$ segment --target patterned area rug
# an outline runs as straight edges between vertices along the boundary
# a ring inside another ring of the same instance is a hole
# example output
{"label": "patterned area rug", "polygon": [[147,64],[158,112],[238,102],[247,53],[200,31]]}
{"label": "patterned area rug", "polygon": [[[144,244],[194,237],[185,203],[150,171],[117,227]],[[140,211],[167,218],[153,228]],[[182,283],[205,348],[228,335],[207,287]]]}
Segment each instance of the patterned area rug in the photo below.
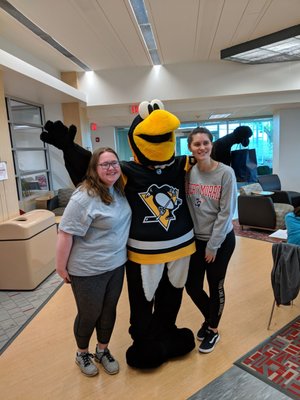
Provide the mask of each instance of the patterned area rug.
{"label": "patterned area rug", "polygon": [[233,221],[234,231],[237,236],[240,236],[258,240],[266,241],[272,243],[277,243],[282,241],[281,239],[273,238],[268,236],[273,232],[271,231],[257,230],[250,228],[242,229],[240,225],[239,224],[237,219],[236,219],[234,220]]}
{"label": "patterned area rug", "polygon": [[63,284],[62,280],[54,271],[50,276],[43,281],[36,289],[29,291],[0,291],[0,355],[7,348],[26,326],[31,321]]}
{"label": "patterned area rug", "polygon": [[300,400],[300,315],[297,318],[288,324],[265,341],[259,345],[235,362],[235,365],[248,372],[293,399]]}

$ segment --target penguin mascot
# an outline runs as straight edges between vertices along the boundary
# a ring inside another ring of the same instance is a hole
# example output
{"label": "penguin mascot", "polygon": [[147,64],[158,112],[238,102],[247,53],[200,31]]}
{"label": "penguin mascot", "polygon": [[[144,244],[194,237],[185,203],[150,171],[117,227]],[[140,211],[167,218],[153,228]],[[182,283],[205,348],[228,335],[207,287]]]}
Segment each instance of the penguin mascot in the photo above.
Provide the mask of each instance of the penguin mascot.
{"label": "penguin mascot", "polygon": [[193,226],[185,198],[185,174],[189,167],[189,156],[175,157],[175,131],[181,123],[176,116],[165,110],[161,101],[154,100],[150,102],[142,102],[139,107],[139,113],[133,121],[128,133],[129,142],[135,161],[121,163],[126,182],[125,192],[132,209],[132,222],[128,243],[128,259],[126,270],[130,308],[130,332],[133,342],[126,354],[127,364],[137,368],[150,368],[157,367],[171,358],[185,355],[195,347],[193,332],[186,328],[179,329],[176,325],[176,319],[181,303],[183,290],[187,277],[190,256],[195,250]]}
{"label": "penguin mascot", "polygon": [[[128,162],[122,161],[121,166],[125,182],[125,192],[132,210],[132,221],[128,243],[128,261],[126,267],[126,272],[130,309],[130,323],[129,332],[133,342],[126,352],[126,359],[129,366],[141,369],[156,368],[170,359],[185,355],[194,349],[195,345],[194,335],[190,329],[176,327],[176,320],[181,305],[183,290],[187,278],[190,256],[195,250],[193,227],[185,197],[185,175],[190,166],[190,157],[186,156],[175,157],[175,131],[180,125],[179,118],[165,110],[161,100],[154,100],[150,102],[142,102],[139,107],[139,113],[132,122],[128,133],[128,137],[134,160]],[[73,148],[74,156],[70,158],[70,150],[61,149],[69,155],[66,167],[74,183],[74,170],[77,175],[76,182],[84,177],[88,162],[80,163],[77,145]],[[74,127],[67,128],[59,121],[54,122],[48,121],[40,139],[55,146],[53,136],[68,135],[69,130],[74,131]],[[78,172],[78,164],[82,170]],[[49,136],[53,139],[49,143]]]}

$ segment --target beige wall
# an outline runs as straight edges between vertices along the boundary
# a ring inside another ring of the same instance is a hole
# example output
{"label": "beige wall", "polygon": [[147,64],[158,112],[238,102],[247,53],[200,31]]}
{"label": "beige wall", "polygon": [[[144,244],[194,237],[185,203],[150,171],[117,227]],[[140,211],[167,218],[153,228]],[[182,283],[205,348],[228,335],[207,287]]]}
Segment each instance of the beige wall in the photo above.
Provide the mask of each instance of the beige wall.
{"label": "beige wall", "polygon": [[19,215],[19,209],[17,193],[15,179],[15,173],[13,163],[7,117],[6,111],[4,90],[3,85],[2,73],[0,70],[0,161],[5,161],[7,164],[8,176],[8,180],[0,181],[0,222],[2,222]]}
{"label": "beige wall", "polygon": [[[91,147],[89,136],[89,130],[87,114],[86,109],[81,107],[78,102],[74,102],[70,103],[66,103],[62,104],[62,107],[64,123],[68,126],[72,124],[76,125],[77,129],[76,137],[74,141],[81,146],[85,147]],[[72,71],[73,72],[65,72],[61,74],[62,81],[77,89],[78,87],[77,73]]]}

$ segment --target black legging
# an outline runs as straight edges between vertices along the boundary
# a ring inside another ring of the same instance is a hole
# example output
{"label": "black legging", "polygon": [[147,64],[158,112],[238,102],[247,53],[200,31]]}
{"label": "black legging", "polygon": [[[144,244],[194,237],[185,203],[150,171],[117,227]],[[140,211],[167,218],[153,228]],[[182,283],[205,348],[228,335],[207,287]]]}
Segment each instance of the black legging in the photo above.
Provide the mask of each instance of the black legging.
{"label": "black legging", "polygon": [[74,326],[74,333],[78,348],[83,349],[88,348],[90,339],[95,328],[98,342],[105,344],[109,343],[112,333],[116,318],[116,308],[122,289],[124,274],[124,265],[111,271],[106,272],[100,275],[83,277],[77,276],[71,276],[71,284],[77,307],[78,313],[75,319]]}
{"label": "black legging", "polygon": [[[223,312],[225,300],[224,286],[224,282],[228,264],[235,247],[235,237],[233,229],[226,237],[220,248],[219,248],[214,262],[208,264],[205,260],[205,251],[207,243],[206,241],[196,240],[196,252],[191,257],[188,278],[186,284],[186,290],[190,297],[201,312],[211,328],[217,328]],[[203,289],[205,273],[206,275],[209,288],[209,296]]]}

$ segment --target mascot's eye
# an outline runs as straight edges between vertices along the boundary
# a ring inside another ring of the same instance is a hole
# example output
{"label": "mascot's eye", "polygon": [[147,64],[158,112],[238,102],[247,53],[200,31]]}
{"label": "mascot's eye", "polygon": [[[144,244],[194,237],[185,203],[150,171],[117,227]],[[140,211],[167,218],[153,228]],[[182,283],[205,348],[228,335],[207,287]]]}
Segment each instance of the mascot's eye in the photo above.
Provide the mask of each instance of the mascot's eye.
{"label": "mascot's eye", "polygon": [[143,101],[139,106],[139,115],[144,119],[149,116],[153,109],[152,105],[147,101]]}
{"label": "mascot's eye", "polygon": [[144,119],[148,117],[151,113],[152,111],[160,109],[162,110],[165,108],[161,100],[155,99],[150,102],[146,101],[141,102],[139,106],[139,115]]}
{"label": "mascot's eye", "polygon": [[164,110],[164,105],[161,100],[157,99],[153,99],[155,100],[152,100],[150,104],[152,105],[154,111],[155,110],[159,110],[157,109]]}

